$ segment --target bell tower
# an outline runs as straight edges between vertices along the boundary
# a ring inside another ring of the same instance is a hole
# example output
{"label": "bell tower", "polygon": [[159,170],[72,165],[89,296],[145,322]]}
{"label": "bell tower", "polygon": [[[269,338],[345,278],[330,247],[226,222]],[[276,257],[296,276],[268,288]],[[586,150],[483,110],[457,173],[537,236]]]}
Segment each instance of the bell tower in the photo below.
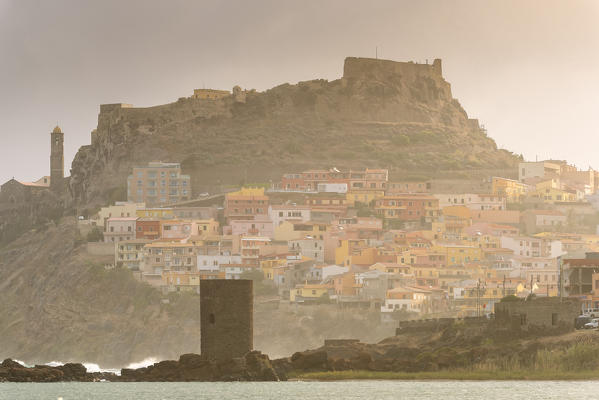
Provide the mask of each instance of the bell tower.
{"label": "bell tower", "polygon": [[59,126],[56,126],[51,133],[51,145],[50,168],[50,173],[51,179],[50,186],[51,190],[57,193],[62,193],[64,184],[64,134]]}

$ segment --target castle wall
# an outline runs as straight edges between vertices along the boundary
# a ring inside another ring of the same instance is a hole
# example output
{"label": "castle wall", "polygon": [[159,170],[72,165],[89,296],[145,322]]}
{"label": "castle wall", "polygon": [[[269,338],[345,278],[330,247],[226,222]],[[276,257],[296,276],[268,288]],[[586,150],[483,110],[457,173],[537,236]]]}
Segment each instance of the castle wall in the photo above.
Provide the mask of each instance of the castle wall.
{"label": "castle wall", "polygon": [[204,358],[217,360],[241,357],[253,349],[253,282],[249,280],[230,280],[219,279],[215,280],[200,280],[201,333],[201,354]]}
{"label": "castle wall", "polygon": [[417,76],[425,74],[431,76],[442,77],[441,60],[437,58],[433,64],[422,64],[411,62],[399,62],[387,60],[364,58],[349,57],[345,59],[343,78],[352,78],[363,79],[373,74],[385,76],[398,75],[413,79]]}

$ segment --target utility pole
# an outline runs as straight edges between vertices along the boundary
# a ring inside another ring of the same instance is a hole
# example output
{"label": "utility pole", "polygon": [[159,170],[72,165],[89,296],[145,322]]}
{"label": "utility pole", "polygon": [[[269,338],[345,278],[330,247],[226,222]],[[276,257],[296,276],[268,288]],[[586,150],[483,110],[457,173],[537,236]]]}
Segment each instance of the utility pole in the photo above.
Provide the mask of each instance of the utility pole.
{"label": "utility pole", "polygon": [[503,293],[502,297],[505,297],[506,293],[505,295],[505,289],[506,277],[504,274],[503,281],[503,290],[502,295]]}
{"label": "utility pole", "polygon": [[477,317],[480,317],[480,279],[479,277],[477,284]]}
{"label": "utility pole", "polygon": [[558,288],[559,292],[560,304],[563,300],[563,269],[562,256],[558,256],[557,260],[559,268],[559,286]]}

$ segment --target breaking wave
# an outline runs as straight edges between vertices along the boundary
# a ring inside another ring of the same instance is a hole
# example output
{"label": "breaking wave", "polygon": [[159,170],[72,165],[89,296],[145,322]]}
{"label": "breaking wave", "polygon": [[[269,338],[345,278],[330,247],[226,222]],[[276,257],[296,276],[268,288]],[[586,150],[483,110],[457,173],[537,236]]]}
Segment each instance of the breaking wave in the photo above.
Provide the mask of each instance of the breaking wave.
{"label": "breaking wave", "polygon": [[[86,368],[88,373],[102,372],[115,373],[116,375],[120,375],[122,369],[108,368],[101,368],[98,364],[94,363],[89,363],[83,362],[82,365]],[[130,369],[137,369],[146,367],[158,362],[159,360],[153,357],[150,357],[138,362],[131,363],[123,368]],[[63,362],[56,361],[52,361],[45,364],[45,365],[53,367],[65,365]],[[32,367],[19,360],[13,360],[26,367]]]}

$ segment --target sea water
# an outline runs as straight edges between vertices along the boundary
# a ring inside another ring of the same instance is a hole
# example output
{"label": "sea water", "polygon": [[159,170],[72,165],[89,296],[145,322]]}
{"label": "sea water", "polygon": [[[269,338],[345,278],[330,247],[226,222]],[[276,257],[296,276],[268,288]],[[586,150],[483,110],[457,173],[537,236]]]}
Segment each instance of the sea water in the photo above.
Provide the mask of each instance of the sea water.
{"label": "sea water", "polygon": [[291,399],[312,400],[374,399],[378,400],[407,399],[425,400],[430,399],[482,399],[486,400],[499,399],[513,400],[526,399],[592,399],[599,398],[599,382],[590,381],[403,381],[362,380],[358,381],[318,382],[309,381],[242,383],[111,383],[107,382],[87,383],[0,383],[0,399],[54,400],[117,399],[172,400],[195,399],[243,399],[284,400]]}

